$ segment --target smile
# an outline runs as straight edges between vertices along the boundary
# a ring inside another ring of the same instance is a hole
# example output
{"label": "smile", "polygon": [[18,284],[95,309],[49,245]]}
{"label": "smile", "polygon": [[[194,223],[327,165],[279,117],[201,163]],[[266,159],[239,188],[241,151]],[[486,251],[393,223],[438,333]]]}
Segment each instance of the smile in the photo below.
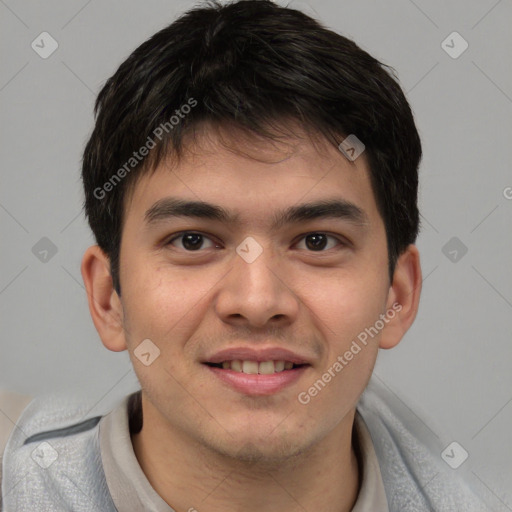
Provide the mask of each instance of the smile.
{"label": "smile", "polygon": [[292,369],[304,365],[297,365],[290,361],[278,360],[260,361],[260,362],[252,360],[228,360],[221,363],[208,363],[211,367],[221,368],[224,370],[230,370],[241,373],[253,375],[257,374],[264,375],[269,375],[287,370],[292,370]]}
{"label": "smile", "polygon": [[205,363],[204,367],[211,372],[216,380],[218,379],[222,385],[244,395],[253,396],[267,396],[277,394],[293,384],[299,379],[310,366],[309,364],[295,364],[289,361],[277,360],[262,361],[246,360],[233,360],[220,363]]}

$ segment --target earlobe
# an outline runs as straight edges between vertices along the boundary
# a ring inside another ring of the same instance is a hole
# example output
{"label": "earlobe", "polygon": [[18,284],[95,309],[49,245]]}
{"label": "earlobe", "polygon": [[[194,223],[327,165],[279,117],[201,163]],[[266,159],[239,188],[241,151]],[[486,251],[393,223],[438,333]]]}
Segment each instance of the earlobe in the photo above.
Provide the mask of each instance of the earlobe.
{"label": "earlobe", "polygon": [[398,344],[412,324],[417,314],[422,285],[422,276],[419,252],[416,246],[411,244],[407,248],[400,256],[397,261],[393,278],[393,282],[390,287],[388,296],[387,307],[389,321],[382,332],[379,347],[385,349],[392,348]]}
{"label": "earlobe", "polygon": [[98,245],[87,248],[82,260],[81,271],[87,294],[90,313],[95,326],[105,347],[113,351],[122,351],[127,349],[123,326],[123,314],[122,305],[118,296],[113,287],[110,271],[110,263],[108,258]]}

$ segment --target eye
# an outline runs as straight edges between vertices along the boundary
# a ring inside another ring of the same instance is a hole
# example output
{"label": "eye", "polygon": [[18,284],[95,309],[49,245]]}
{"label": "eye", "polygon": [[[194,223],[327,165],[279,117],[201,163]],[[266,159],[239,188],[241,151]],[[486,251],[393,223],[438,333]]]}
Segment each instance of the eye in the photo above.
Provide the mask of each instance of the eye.
{"label": "eye", "polygon": [[[305,248],[317,252],[324,252],[325,248],[330,249],[338,245],[345,245],[340,239],[325,233],[318,232],[310,233],[304,236],[301,240],[305,240]],[[329,247],[329,239],[333,240],[335,243]]]}
{"label": "eye", "polygon": [[[214,242],[208,237],[200,233],[190,232],[183,232],[170,239],[165,245],[171,245],[175,246],[175,242],[181,240],[182,248],[189,252],[193,251],[197,251],[202,248],[208,248],[219,247],[219,245]],[[207,240],[211,243],[209,247],[204,247],[204,241]]]}

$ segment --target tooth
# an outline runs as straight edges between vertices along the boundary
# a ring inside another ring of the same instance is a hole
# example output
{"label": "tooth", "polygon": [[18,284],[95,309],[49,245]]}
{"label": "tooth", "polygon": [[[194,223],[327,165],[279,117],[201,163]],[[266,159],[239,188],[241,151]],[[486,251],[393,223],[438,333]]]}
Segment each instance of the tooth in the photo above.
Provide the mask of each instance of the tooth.
{"label": "tooth", "polygon": [[232,361],[231,362],[231,370],[238,372],[242,372],[242,362],[239,360],[234,360]]}
{"label": "tooth", "polygon": [[285,366],[285,361],[278,360],[280,361],[275,361],[274,364],[275,372],[280,372],[284,370]]}
{"label": "tooth", "polygon": [[293,365],[293,364],[294,363],[286,361],[288,362],[285,362],[284,368],[285,370],[289,370],[292,369]]}
{"label": "tooth", "polygon": [[222,368],[225,369],[230,369],[231,367],[231,362],[229,361],[224,361],[222,364]]}
{"label": "tooth", "polygon": [[246,360],[242,362],[242,369],[243,373],[250,374],[258,374],[258,363],[255,361],[250,361]]}
{"label": "tooth", "polygon": [[259,374],[273,374],[274,372],[274,361],[265,361],[259,363]]}

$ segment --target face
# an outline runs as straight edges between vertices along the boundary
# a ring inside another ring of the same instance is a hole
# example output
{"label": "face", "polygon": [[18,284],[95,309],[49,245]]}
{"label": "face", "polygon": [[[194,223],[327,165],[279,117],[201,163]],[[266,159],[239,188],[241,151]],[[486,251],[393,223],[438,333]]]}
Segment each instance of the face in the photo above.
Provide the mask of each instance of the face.
{"label": "face", "polygon": [[[305,138],[277,146],[266,141],[238,141],[237,152],[224,147],[212,130],[198,137],[193,147],[175,167],[163,163],[153,175],[141,178],[126,206],[120,257],[121,303],[126,344],[145,397],[145,414],[160,431],[184,436],[217,453],[242,458],[288,458],[335,434],[348,420],[372,372],[389,302],[388,262],[385,229],[372,192],[364,153],[352,163],[331,145],[317,146]],[[161,354],[146,367],[135,354],[143,339],[152,355],[156,346]],[[187,206],[180,210],[178,201],[207,203],[217,208]],[[363,343],[361,333],[372,326],[377,332]],[[332,208],[318,208],[319,202],[332,202]]]}

